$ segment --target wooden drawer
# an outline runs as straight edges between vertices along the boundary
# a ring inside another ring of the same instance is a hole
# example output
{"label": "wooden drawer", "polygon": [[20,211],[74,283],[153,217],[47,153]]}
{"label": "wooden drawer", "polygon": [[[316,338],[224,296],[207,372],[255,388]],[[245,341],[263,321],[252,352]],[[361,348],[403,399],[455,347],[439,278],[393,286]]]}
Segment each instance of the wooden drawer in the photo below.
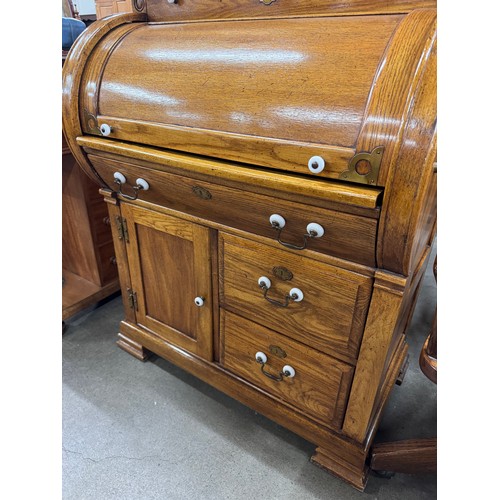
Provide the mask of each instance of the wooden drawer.
{"label": "wooden drawer", "polygon": [[[221,363],[225,368],[251,382],[267,392],[293,405],[331,427],[340,427],[343,419],[346,403],[354,369],[350,366],[229,312],[222,310],[221,315],[222,354]],[[279,376],[285,365],[291,366],[295,371],[294,377]],[[256,352],[263,352],[267,357],[267,362],[263,365],[256,361]]]}
{"label": "wooden drawer", "polygon": [[[266,245],[220,232],[219,238],[220,292],[220,305],[325,353],[355,363],[367,313],[372,287],[372,278],[346,270],[287,251],[278,250]],[[286,302],[285,298],[292,288],[299,288],[303,293],[303,300],[296,302],[291,299],[286,307],[278,305]],[[259,286],[259,279],[262,275],[270,279],[271,286],[265,299],[263,290]]]}
{"label": "wooden drawer", "polygon": [[160,171],[110,159],[89,155],[96,170],[108,185],[116,189],[113,174],[118,171],[126,176],[127,184],[121,189],[128,194],[133,194],[132,186],[137,178],[144,178],[149,184],[149,190],[139,192],[140,199],[232,227],[277,240],[278,232],[271,226],[270,219],[271,214],[280,214],[287,222],[280,236],[283,242],[300,246],[304,244],[304,234],[309,223],[319,223],[324,229],[324,235],[319,238],[307,238],[306,243],[308,249],[336,256],[370,266],[375,266],[375,251],[377,224],[377,219],[348,213],[320,208],[289,200],[280,197],[290,198],[290,193],[276,191],[276,197],[268,196],[183,176]]}

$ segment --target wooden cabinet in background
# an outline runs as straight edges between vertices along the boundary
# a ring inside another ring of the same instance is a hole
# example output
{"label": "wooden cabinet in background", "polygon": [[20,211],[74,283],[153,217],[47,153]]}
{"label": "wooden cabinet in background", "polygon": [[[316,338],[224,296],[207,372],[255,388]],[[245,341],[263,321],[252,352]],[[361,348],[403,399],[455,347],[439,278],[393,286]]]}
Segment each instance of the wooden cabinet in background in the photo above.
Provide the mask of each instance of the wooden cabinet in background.
{"label": "wooden cabinet in background", "polygon": [[96,11],[96,15],[97,19],[101,19],[110,15],[120,13],[125,13],[133,11],[132,0],[95,0]]}
{"label": "wooden cabinet in background", "polygon": [[82,172],[71,153],[63,135],[62,160],[62,269],[63,277],[62,300],[62,321],[85,308],[119,290],[118,276],[110,227],[110,221],[106,205],[99,194],[98,185]]}

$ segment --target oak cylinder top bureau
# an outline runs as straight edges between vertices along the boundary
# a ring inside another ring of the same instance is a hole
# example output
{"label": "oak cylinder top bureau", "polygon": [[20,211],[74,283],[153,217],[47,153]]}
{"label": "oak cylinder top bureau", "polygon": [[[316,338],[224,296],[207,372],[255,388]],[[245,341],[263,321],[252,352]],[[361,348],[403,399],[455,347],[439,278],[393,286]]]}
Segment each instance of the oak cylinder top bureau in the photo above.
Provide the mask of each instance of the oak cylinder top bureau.
{"label": "oak cylinder top bureau", "polygon": [[98,182],[109,210],[125,312],[118,336],[118,346],[142,360],[152,351],[317,445],[311,461],[362,490],[367,482],[367,458],[384,406],[407,358],[406,332],[436,227],[436,6],[434,1],[220,0],[133,0],[133,13],[111,16],[93,23],[72,46],[63,71],[63,126],[70,149],[84,171]]}

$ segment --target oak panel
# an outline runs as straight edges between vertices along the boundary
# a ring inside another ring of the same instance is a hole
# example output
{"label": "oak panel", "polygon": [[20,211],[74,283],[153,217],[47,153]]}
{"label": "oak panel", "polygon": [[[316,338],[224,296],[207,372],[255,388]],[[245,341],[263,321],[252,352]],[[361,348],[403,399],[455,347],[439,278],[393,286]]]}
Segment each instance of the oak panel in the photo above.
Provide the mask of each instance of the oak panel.
{"label": "oak panel", "polygon": [[301,246],[308,223],[317,222],[325,228],[324,237],[307,240],[307,249],[340,257],[371,266],[375,265],[375,250],[377,223],[375,219],[335,211],[331,211],[292,201],[285,201],[286,192],[275,192],[280,198],[266,196],[168,173],[155,171],[130,164],[99,158],[90,154],[89,158],[101,177],[111,186],[117,186],[113,182],[113,172],[120,171],[127,179],[127,183],[121,190],[127,194],[133,194],[132,186],[137,178],[144,178],[148,181],[150,189],[139,193],[139,199],[164,206],[273,239],[277,239],[277,232],[270,223],[269,219],[272,214],[278,213],[286,219],[286,225],[281,237],[284,242]]}
{"label": "oak panel", "polygon": [[[348,388],[352,377],[353,368],[310,348],[286,338],[274,332],[222,309],[221,314],[221,334],[223,338],[223,356],[221,362],[223,366],[274,395],[283,399],[330,426],[339,427],[343,417]],[[280,381],[273,380],[263,373],[260,364],[256,361],[255,354],[260,351],[264,352],[268,358],[264,370],[276,377],[286,364],[291,366],[297,371],[293,378],[285,377]],[[271,354],[270,346],[277,346],[286,353],[286,358]]]}
{"label": "oak panel", "polygon": [[366,216],[377,217],[377,211],[371,211],[378,207],[383,190],[379,188],[348,184],[337,181],[308,178],[295,174],[277,173],[268,170],[202,157],[195,157],[186,154],[117,141],[109,141],[103,138],[82,136],[76,140],[93,159],[98,155],[97,162],[104,158],[127,164],[132,163],[136,166],[170,172],[191,177],[202,176],[225,185],[244,184],[243,189],[265,194],[272,188],[272,195],[291,200],[299,196],[310,200],[308,204],[313,204],[342,211],[357,213],[362,210]]}
{"label": "oak panel", "polygon": [[[122,213],[126,221],[130,241],[127,248],[131,282],[134,291],[137,295],[137,322],[154,331],[164,338],[207,359],[212,359],[212,300],[210,245],[208,229],[179,219],[129,205],[122,205]],[[196,306],[194,300],[197,296],[203,297],[206,303],[201,307]]]}
{"label": "oak panel", "polygon": [[147,0],[147,7],[148,17],[151,22],[172,22],[208,19],[213,20],[222,20],[234,18],[263,17],[296,16],[372,14],[404,13],[419,8],[436,7],[436,0],[394,0],[390,1],[370,0],[350,0],[346,1],[318,0],[312,2],[308,0],[281,1],[257,0],[252,1],[244,0],[226,0],[222,1],[206,0],[181,0],[175,4],[170,4],[164,0]]}
{"label": "oak panel", "polygon": [[[374,16],[335,18],[247,21],[244,33],[240,22],[161,25],[144,25],[130,32],[114,50],[105,66],[99,91],[99,114],[110,117],[228,132],[245,135],[342,146],[354,146],[362,121],[366,102],[377,67],[390,37],[403,16]],[[162,78],[160,74],[168,74],[168,78]]]}
{"label": "oak panel", "polygon": [[[348,271],[286,251],[276,250],[263,244],[226,234],[220,232],[220,304],[239,314],[323,352],[353,362],[356,357],[364,325],[371,293],[372,278]],[[284,303],[286,294],[295,286],[304,293],[304,299],[300,302],[290,301],[288,307],[280,307],[266,300],[258,283],[260,276],[267,276],[271,281],[271,288],[267,297]],[[292,280],[284,281],[272,274],[275,267],[284,267],[293,274]]]}

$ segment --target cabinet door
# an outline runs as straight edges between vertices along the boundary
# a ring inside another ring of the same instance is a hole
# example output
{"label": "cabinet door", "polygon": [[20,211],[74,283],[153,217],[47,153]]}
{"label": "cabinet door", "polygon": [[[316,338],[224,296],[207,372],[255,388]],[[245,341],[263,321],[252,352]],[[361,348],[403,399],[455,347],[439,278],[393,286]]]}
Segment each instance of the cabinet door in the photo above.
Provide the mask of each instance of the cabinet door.
{"label": "cabinet door", "polygon": [[212,360],[212,302],[210,240],[209,229],[177,218],[134,206],[122,204],[122,216],[126,221],[129,238],[127,250],[132,287],[136,295],[137,308],[136,313],[137,323],[173,344],[208,360]]}

